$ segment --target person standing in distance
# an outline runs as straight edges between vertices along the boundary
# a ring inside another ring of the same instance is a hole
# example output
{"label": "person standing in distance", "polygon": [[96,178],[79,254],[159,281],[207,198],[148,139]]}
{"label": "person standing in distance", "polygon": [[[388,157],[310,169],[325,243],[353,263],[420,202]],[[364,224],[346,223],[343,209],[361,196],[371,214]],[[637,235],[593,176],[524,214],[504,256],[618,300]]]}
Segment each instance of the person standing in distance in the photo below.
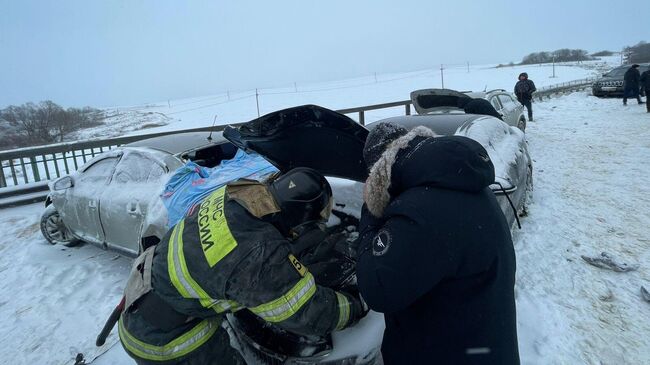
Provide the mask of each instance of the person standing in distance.
{"label": "person standing in distance", "polygon": [[634,63],[626,72],[624,75],[624,91],[623,104],[627,106],[627,98],[636,98],[639,104],[643,104],[640,97],[640,73],[638,69],[639,65]]}
{"label": "person standing in distance", "polygon": [[648,101],[648,97],[650,93],[650,69],[649,69],[642,73],[640,78],[641,84],[645,91],[646,99],[646,104],[647,112],[650,113],[650,104]]}
{"label": "person standing in distance", "polygon": [[515,84],[514,92],[519,102],[527,108],[528,114],[528,120],[533,122],[533,116],[532,103],[533,93],[537,90],[533,81],[528,79],[528,74],[524,72],[519,75],[518,79],[519,81]]}

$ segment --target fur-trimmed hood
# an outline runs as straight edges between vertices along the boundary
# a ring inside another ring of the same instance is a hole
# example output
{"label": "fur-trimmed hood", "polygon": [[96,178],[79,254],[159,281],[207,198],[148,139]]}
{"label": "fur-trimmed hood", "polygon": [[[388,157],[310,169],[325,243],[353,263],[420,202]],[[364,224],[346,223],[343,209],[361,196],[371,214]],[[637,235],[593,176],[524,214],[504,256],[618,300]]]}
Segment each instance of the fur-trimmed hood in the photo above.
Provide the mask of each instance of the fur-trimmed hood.
{"label": "fur-trimmed hood", "polygon": [[460,136],[449,136],[439,137],[431,130],[421,125],[413,129],[407,134],[395,140],[389,145],[376,163],[371,168],[364,192],[364,200],[370,212],[377,217],[381,217],[393,197],[410,188],[420,186],[472,192],[479,192],[494,182],[494,167],[486,150],[477,142],[469,138]]}

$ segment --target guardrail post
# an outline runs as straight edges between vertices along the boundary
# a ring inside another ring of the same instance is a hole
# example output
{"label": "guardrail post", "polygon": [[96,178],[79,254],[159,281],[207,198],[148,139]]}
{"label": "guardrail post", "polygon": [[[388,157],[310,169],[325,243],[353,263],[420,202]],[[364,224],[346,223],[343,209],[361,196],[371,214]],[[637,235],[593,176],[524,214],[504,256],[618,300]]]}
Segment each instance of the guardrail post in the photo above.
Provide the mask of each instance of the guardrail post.
{"label": "guardrail post", "polygon": [[0,188],[5,187],[7,187],[6,178],[4,172],[4,166],[2,165],[2,161],[0,161]]}
{"label": "guardrail post", "polygon": [[55,153],[53,153],[52,156],[52,160],[54,164],[55,168],[55,170],[57,178],[61,177],[61,175],[58,164],[58,160]]}
{"label": "guardrail post", "polygon": [[46,155],[42,155],[42,161],[44,165],[47,180],[50,180],[51,178],[47,161],[47,159]]}
{"label": "guardrail post", "polygon": [[19,160],[23,175],[23,179],[25,183],[25,184],[29,183],[28,175],[27,173],[25,164],[24,159],[22,156]]}
{"label": "guardrail post", "polygon": [[365,124],[365,115],[364,111],[359,111],[359,122],[363,127]]}
{"label": "guardrail post", "polygon": [[34,156],[30,156],[30,164],[31,166],[34,179],[35,182],[39,182],[41,180],[40,177],[40,173],[38,167],[37,162]]}

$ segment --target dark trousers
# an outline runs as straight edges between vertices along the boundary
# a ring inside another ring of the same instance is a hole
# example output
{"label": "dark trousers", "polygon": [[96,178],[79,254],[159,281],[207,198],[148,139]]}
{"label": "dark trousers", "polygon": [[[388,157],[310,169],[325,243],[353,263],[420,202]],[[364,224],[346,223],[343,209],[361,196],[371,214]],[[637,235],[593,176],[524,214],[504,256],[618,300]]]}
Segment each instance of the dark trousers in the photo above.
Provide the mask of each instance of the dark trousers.
{"label": "dark trousers", "polygon": [[624,90],[623,104],[627,104],[627,99],[630,98],[636,98],[639,104],[641,104],[642,103],[640,95],[638,88],[632,87],[626,87]]}
{"label": "dark trousers", "polygon": [[533,119],[532,100],[533,99],[528,99],[530,100],[519,100],[521,104],[525,106],[528,112],[528,119],[529,121]]}

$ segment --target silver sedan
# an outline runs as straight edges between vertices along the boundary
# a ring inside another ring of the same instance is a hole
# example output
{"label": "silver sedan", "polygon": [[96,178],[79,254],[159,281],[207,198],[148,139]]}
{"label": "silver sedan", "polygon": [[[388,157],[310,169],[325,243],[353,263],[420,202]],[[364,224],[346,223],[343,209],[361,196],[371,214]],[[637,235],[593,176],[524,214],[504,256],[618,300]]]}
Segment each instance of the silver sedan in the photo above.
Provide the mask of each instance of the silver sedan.
{"label": "silver sedan", "polygon": [[135,142],[112,150],[97,156],[85,164],[77,171],[50,183],[50,193],[46,201],[46,208],[41,219],[41,231],[49,243],[71,246],[84,241],[117,251],[133,257],[140,252],[142,245],[153,244],[165,233],[167,214],[159,195],[172,172],[190,160],[207,167],[217,166],[223,159],[231,159],[237,151],[235,147],[215,132],[214,139],[208,139],[208,133],[183,133]]}

